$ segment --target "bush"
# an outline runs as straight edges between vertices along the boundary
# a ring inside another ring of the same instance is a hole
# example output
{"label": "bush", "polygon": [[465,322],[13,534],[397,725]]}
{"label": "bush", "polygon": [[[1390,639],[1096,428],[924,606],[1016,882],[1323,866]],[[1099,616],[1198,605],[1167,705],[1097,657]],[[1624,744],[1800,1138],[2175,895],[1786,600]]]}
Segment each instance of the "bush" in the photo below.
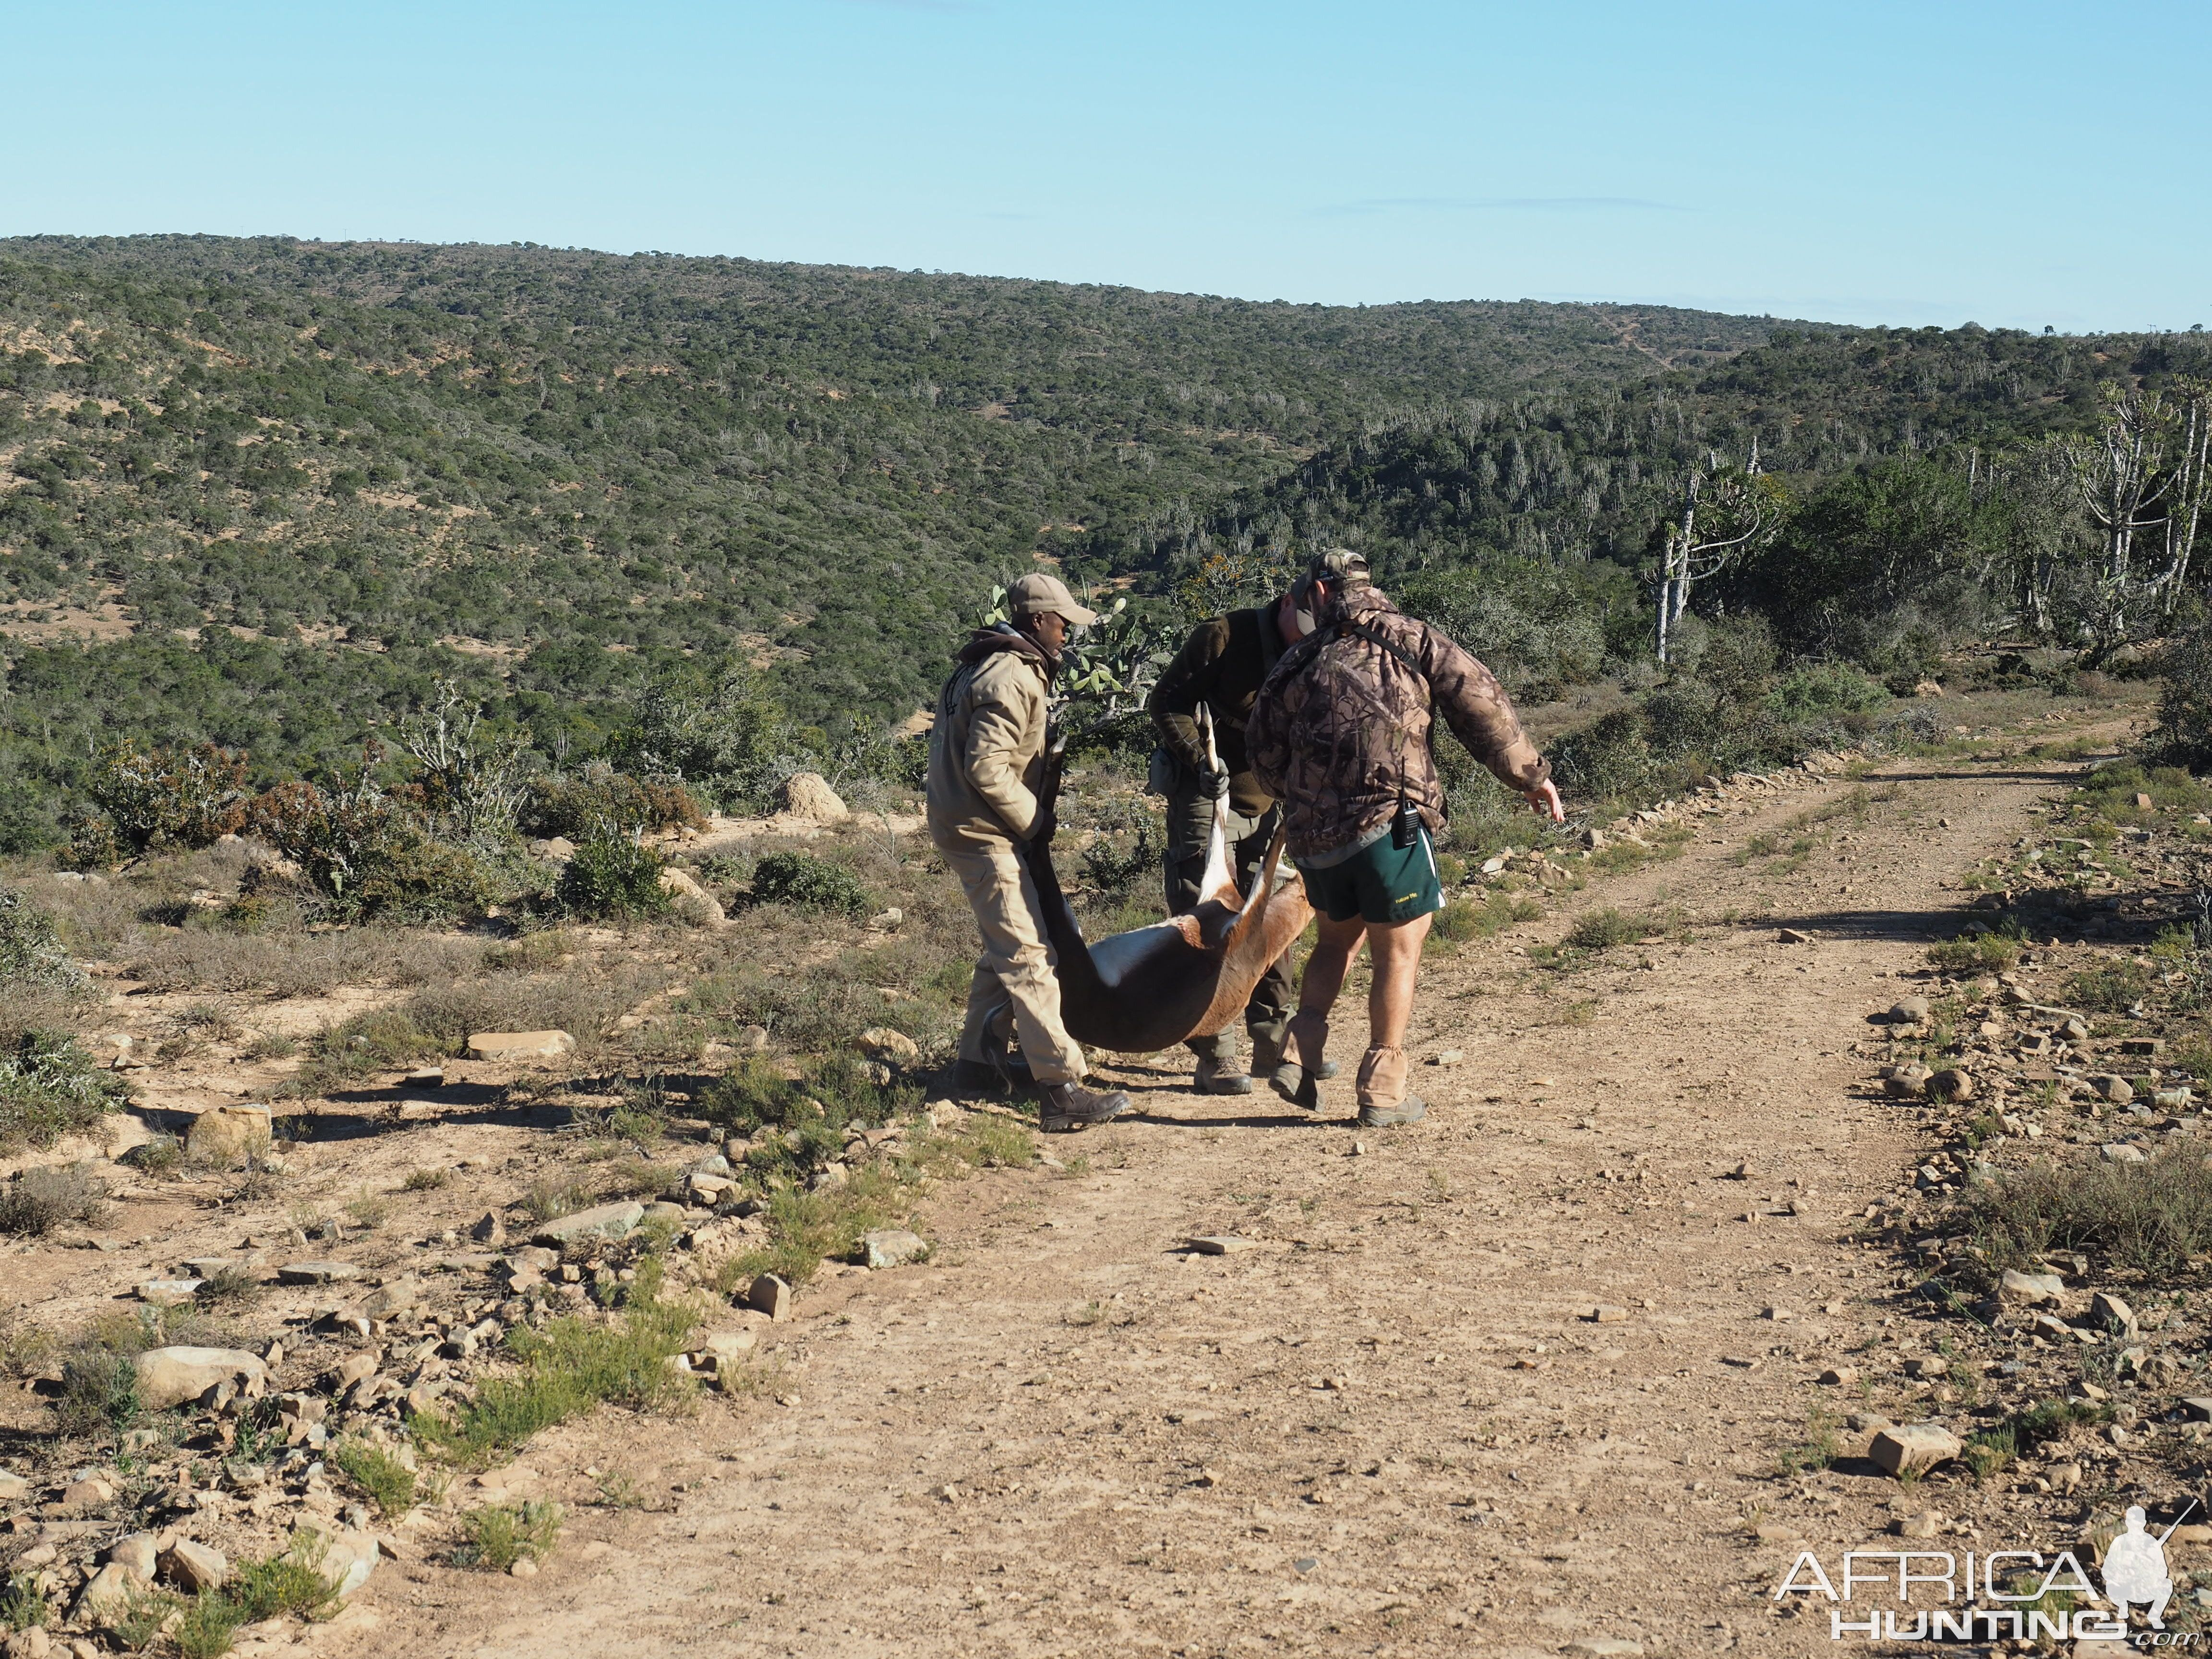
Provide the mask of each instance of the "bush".
{"label": "bush", "polygon": [[1766,696],[1769,705],[1789,719],[1802,720],[1850,713],[1867,714],[1881,708],[1891,700],[1887,688],[1853,666],[1838,662],[1798,666],[1783,676]]}
{"label": "bush", "polygon": [[851,872],[799,851],[770,853],[758,860],[753,873],[751,895],[756,902],[783,903],[795,908],[859,918],[870,913],[871,904],[867,890]]}
{"label": "bush", "polygon": [[64,992],[80,989],[87,981],[62,945],[55,922],[50,915],[26,903],[21,893],[0,890],[0,989],[32,985]]}
{"label": "bush", "polygon": [[84,1130],[129,1098],[129,1086],[113,1073],[100,1069],[71,1035],[51,1030],[25,1030],[12,1053],[0,1054],[0,1150],[21,1145],[46,1146],[63,1134]]}
{"label": "bush", "polygon": [[672,897],[659,881],[665,862],[658,852],[625,836],[605,835],[581,843],[562,874],[556,897],[562,907],[579,915],[629,920],[661,916],[668,911]]}
{"label": "bush", "polygon": [[460,1517],[465,1540],[453,1553],[456,1564],[499,1572],[507,1571],[520,1559],[540,1560],[556,1545],[563,1515],[557,1503],[525,1501],[517,1506],[493,1505],[472,1511]]}
{"label": "bush", "polygon": [[1971,1200],[1976,1231],[1999,1265],[2022,1263],[2055,1249],[2092,1250],[2113,1265],[2160,1277],[2181,1272],[2190,1259],[2212,1251],[2212,1170],[2197,1158],[2163,1155],[2140,1164],[2039,1165],[1973,1190]]}
{"label": "bush", "polygon": [[0,1190],[0,1233],[33,1237],[42,1236],[64,1222],[90,1222],[100,1212],[106,1198],[106,1182],[80,1165],[60,1168],[36,1168],[21,1170]]}
{"label": "bush", "polygon": [[543,777],[532,781],[521,817],[521,827],[526,834],[578,841],[646,830],[685,828],[704,830],[709,823],[702,805],[679,784],[649,781],[601,767],[592,767],[577,777]]}
{"label": "bush", "polygon": [[181,755],[156,748],[143,752],[126,737],[100,747],[85,780],[86,792],[106,813],[117,835],[133,852],[143,854],[153,845],[202,848],[244,826],[247,807],[246,757],[210,744]]}
{"label": "bush", "polygon": [[416,1440],[457,1461],[485,1465],[541,1431],[607,1401],[644,1408],[688,1400],[693,1383],[667,1364],[683,1348],[696,1317],[688,1304],[652,1300],[632,1303],[617,1324],[596,1326],[572,1316],[556,1319],[538,1332],[517,1326],[506,1340],[523,1367],[517,1374],[486,1378],[456,1420],[425,1414],[409,1419]]}
{"label": "bush", "polygon": [[65,1359],[59,1389],[51,1402],[57,1429],[64,1436],[88,1437],[111,1433],[129,1426],[141,1413],[137,1371],[128,1353],[107,1347],[86,1347],[73,1352]]}
{"label": "bush", "polygon": [[1635,942],[1661,931],[1660,924],[1649,918],[1633,915],[1609,908],[1583,916],[1569,932],[1564,942],[1570,946],[1588,951],[1601,951]]}
{"label": "bush", "polygon": [[1953,974],[2008,970],[2017,964],[2022,950],[2019,939],[1998,933],[1965,936],[1929,947],[1926,957],[1936,968]]}
{"label": "bush", "polygon": [[494,896],[490,876],[476,854],[464,847],[437,842],[374,785],[366,766],[353,780],[326,789],[299,779],[277,786],[252,801],[245,816],[248,827],[294,863],[333,910],[348,917],[418,922],[440,921],[484,908]]}
{"label": "bush", "polygon": [[369,1497],[381,1516],[388,1519],[405,1513],[415,1503],[418,1485],[417,1474],[396,1456],[366,1441],[349,1438],[337,1443],[332,1456],[339,1469]]}
{"label": "bush", "polygon": [[2094,1012],[2124,1013],[2149,994],[2154,982],[2154,970],[2127,960],[2106,963],[2073,975],[2069,987],[2069,996],[2076,1004]]}
{"label": "bush", "polygon": [[2159,660],[2166,682],[2154,735],[2172,763],[2201,771],[2212,769],[2212,618],[2200,622],[2168,644]]}

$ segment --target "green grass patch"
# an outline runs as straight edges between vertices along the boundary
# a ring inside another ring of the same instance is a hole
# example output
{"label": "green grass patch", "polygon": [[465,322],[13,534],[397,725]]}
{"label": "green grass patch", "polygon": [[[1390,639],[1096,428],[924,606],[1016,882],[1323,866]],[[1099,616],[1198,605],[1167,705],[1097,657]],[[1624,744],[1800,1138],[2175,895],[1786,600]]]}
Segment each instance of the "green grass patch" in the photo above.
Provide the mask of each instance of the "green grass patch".
{"label": "green grass patch", "polygon": [[2089,1251],[2114,1265],[2159,1275],[2181,1271],[2191,1259],[2212,1252],[2212,1170],[2199,1158],[2170,1155],[2138,1164],[2039,1164],[1977,1188],[1969,1195],[1971,1222],[1978,1241],[1999,1265],[2018,1265],[2056,1249]]}
{"label": "green grass patch", "polygon": [[404,1514],[415,1504],[419,1487],[418,1474],[390,1453],[364,1440],[350,1438],[339,1442],[331,1453],[335,1465],[368,1496],[383,1517],[389,1519]]}
{"label": "green grass patch", "polygon": [[2150,994],[2155,982],[2155,970],[2128,959],[2104,963],[2074,975],[2068,984],[2068,997],[2077,1006],[2099,1012],[2124,1013]]}
{"label": "green grass patch", "polygon": [[1540,904],[1511,893],[1495,891],[1478,901],[1464,896],[1453,897],[1435,916],[1431,925],[1431,936],[1455,944],[1493,937],[1504,929],[1518,923],[1540,920],[1545,913]]}
{"label": "green grass patch", "polygon": [[1926,954],[1930,965],[1949,973],[1972,973],[2008,970],[2017,965],[2021,953],[2021,941],[2006,934],[1993,933],[1965,936],[1930,946]]}
{"label": "green grass patch", "polygon": [[1569,931],[1562,943],[1572,949],[1596,952],[1633,943],[1663,932],[1663,925],[1652,917],[1608,908],[1582,916]]}
{"label": "green grass patch", "polygon": [[453,1553],[456,1565],[505,1573],[522,1559],[538,1562],[551,1553],[558,1540],[563,1517],[559,1504],[549,1502],[525,1501],[517,1505],[491,1505],[471,1511],[460,1517],[465,1540]]}
{"label": "green grass patch", "polygon": [[642,1261],[621,1319],[603,1326],[572,1316],[556,1319],[538,1331],[519,1326],[507,1332],[507,1346],[522,1365],[518,1375],[487,1378],[455,1419],[424,1413],[409,1419],[416,1441],[453,1463],[481,1468],[513,1451],[539,1432],[607,1402],[659,1410],[689,1404],[695,1384],[667,1364],[699,1321],[695,1306],[659,1297],[659,1258]]}

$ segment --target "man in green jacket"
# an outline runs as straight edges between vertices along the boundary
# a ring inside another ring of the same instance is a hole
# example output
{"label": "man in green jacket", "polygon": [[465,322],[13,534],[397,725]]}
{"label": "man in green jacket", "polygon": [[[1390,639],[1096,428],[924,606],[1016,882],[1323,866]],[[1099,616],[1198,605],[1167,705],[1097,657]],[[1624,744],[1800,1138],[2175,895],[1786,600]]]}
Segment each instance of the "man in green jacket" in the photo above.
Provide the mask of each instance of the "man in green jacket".
{"label": "man in green jacket", "polygon": [[[1250,769],[1245,753],[1245,726],[1260,687],[1292,639],[1285,600],[1232,611],[1197,626],[1158,682],[1146,706],[1161,739],[1154,761],[1153,785],[1167,798],[1165,896],[1170,914],[1188,914],[1198,904],[1216,803],[1224,794],[1229,798],[1229,854],[1241,890],[1249,894],[1281,819],[1281,808]],[[1196,1060],[1194,1086],[1200,1094],[1250,1093],[1253,1076],[1270,1077],[1279,1062],[1295,998],[1285,964],[1279,960],[1260,979],[1244,1011],[1254,1059],[1249,1073],[1237,1060],[1237,1042],[1231,1032],[1188,1039]],[[1211,766],[1198,713],[1210,714],[1218,768]]]}

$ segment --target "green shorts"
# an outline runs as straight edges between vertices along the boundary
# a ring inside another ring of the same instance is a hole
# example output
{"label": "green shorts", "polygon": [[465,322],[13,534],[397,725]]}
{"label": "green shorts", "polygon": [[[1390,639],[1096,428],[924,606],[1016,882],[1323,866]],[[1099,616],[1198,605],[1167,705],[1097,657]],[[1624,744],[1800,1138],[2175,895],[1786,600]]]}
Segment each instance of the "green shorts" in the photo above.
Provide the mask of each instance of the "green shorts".
{"label": "green shorts", "polygon": [[1442,909],[1444,901],[1428,834],[1424,828],[1414,848],[1397,849],[1388,834],[1342,861],[1321,869],[1301,870],[1309,901],[1332,921],[1346,921],[1355,915],[1370,923],[1405,922]]}

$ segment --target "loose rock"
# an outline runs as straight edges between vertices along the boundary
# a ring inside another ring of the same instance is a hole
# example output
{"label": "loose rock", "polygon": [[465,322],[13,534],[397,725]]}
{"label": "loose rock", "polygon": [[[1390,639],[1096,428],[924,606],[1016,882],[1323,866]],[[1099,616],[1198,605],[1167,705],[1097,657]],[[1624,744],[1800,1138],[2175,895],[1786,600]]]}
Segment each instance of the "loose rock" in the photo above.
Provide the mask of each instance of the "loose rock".
{"label": "loose rock", "polygon": [[2115,1074],[2101,1074],[2087,1079],[2092,1088],[2100,1097],[2114,1103],[2128,1104],[2135,1098],[2131,1084],[2124,1077]]}
{"label": "loose rock", "polygon": [[228,1579],[228,1561],[223,1551],[191,1540],[181,1540],[161,1554],[158,1564],[164,1577],[181,1588],[193,1593],[219,1589]]}
{"label": "loose rock", "polygon": [[313,1259],[283,1264],[277,1268],[278,1282],[289,1285],[324,1285],[349,1281],[361,1278],[362,1269],[354,1264],[332,1259]]}
{"label": "loose rock", "polygon": [[257,1395],[266,1387],[267,1370],[262,1358],[244,1351],[190,1346],[174,1346],[149,1350],[132,1357],[142,1408],[159,1412],[197,1398],[218,1383],[230,1381],[249,1394]]}
{"label": "loose rock", "polygon": [[1960,1455],[1961,1443],[1956,1437],[1937,1425],[1924,1423],[1889,1426],[1877,1432],[1870,1443],[1869,1455],[1882,1469],[1892,1475],[1924,1470]]}
{"label": "loose rock", "polygon": [[902,1230],[887,1230],[868,1232],[861,1239],[866,1266],[872,1269],[884,1268],[902,1264],[928,1250],[927,1242],[914,1232]]}
{"label": "loose rock", "polygon": [[1923,1085],[1924,1092],[1931,1096],[1941,1094],[1955,1102],[1963,1102],[1973,1099],[1977,1091],[1976,1085],[1971,1074],[1960,1068],[1948,1067],[1935,1072],[1927,1078]]}
{"label": "loose rock", "polygon": [[155,1540],[152,1534],[137,1533],[124,1536],[109,1547],[107,1561],[124,1569],[139,1587],[149,1587],[154,1581],[156,1569]]}
{"label": "loose rock", "polygon": [[497,1212],[488,1212],[470,1226],[469,1234],[473,1240],[499,1248],[507,1243],[507,1231],[503,1219]]}
{"label": "loose rock", "polygon": [[2011,1304],[2029,1306],[2057,1304],[2063,1299],[2063,1280],[2058,1274],[2033,1274],[2007,1268],[2001,1275],[1998,1288],[1999,1301]]}
{"label": "loose rock", "polygon": [[1222,1255],[1255,1249],[1256,1241],[1233,1235],[1194,1237],[1188,1241],[1188,1249],[1196,1254],[1208,1255]]}
{"label": "loose rock", "polygon": [[533,1242],[543,1246],[559,1246],[572,1239],[595,1233],[616,1239],[625,1236],[645,1217],[645,1205],[634,1200],[626,1200],[589,1208],[540,1224],[532,1234]]}
{"label": "loose rock", "polygon": [[193,1159],[225,1167],[244,1158],[265,1154],[273,1142],[273,1121],[270,1108],[264,1104],[238,1103],[215,1107],[201,1113],[194,1121],[186,1137],[186,1152]]}
{"label": "loose rock", "polygon": [[872,1060],[910,1065],[920,1059],[920,1048],[911,1037],[892,1028],[875,1027],[862,1030],[854,1041],[854,1048]]}
{"label": "loose rock", "polygon": [[763,1273],[755,1279],[747,1294],[747,1304],[776,1321],[789,1317],[793,1310],[793,1291],[788,1281],[774,1273]]}
{"label": "loose rock", "polygon": [[2092,1323],[2101,1328],[2121,1335],[2134,1336],[2138,1331],[2137,1316],[2130,1304],[2118,1296],[2106,1292],[2099,1292],[2093,1297],[2089,1310]]}
{"label": "loose rock", "polygon": [[2141,1148],[2125,1141],[2104,1145],[2100,1151],[2105,1161],[2116,1164],[2142,1164],[2148,1160]]}
{"label": "loose rock", "polygon": [[553,1030],[518,1033],[477,1033],[468,1037],[467,1050],[471,1058],[489,1060],[507,1060],[558,1057],[574,1052],[575,1039],[564,1030]]}

